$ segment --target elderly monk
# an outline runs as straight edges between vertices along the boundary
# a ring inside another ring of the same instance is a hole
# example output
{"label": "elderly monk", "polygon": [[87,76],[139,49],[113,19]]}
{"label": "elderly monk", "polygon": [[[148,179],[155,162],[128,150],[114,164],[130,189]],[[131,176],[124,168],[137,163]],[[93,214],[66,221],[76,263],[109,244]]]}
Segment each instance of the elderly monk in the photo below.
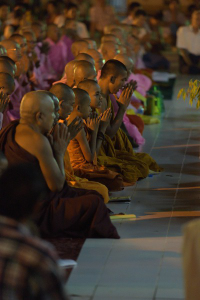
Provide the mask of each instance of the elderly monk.
{"label": "elderly monk", "polygon": [[[105,204],[109,201],[108,190],[105,185],[102,184],[97,182],[86,180],[88,179],[78,177],[74,175],[74,171],[71,165],[68,150],[66,150],[64,162],[65,162],[65,171],[67,183],[71,186],[88,190],[94,190],[98,192],[103,196]],[[59,110],[59,119],[65,121],[68,116],[70,115],[73,110],[73,106],[75,103],[75,95],[72,89],[68,86],[62,83],[58,83],[58,84],[53,85],[50,91],[52,93],[58,98],[59,102],[60,109]],[[69,131],[71,132],[70,129],[69,127]],[[70,133],[70,137],[71,139],[71,135]],[[79,122],[79,120],[76,121]]]}
{"label": "elderly monk", "polygon": [[119,238],[115,228],[110,221],[107,209],[101,196],[97,192],[71,188],[68,186],[65,179],[64,162],[64,156],[69,138],[68,129],[64,124],[56,125],[53,131],[53,135],[49,134],[55,121],[55,110],[54,103],[51,97],[43,92],[38,91],[27,93],[22,100],[20,108],[20,121],[11,122],[0,134],[0,148],[7,157],[9,164],[15,164],[21,162],[30,162],[36,165],[41,172],[46,182],[49,193],[45,200],[41,202],[37,210],[37,216],[35,220],[39,227],[43,235],[48,236],[91,237]]}
{"label": "elderly monk", "polygon": [[[110,98],[110,94],[115,94],[124,87],[123,91],[117,101],[119,108],[117,113],[115,116],[113,111],[112,118],[106,132],[105,139],[106,137],[106,142],[102,144],[98,157],[99,163],[116,172],[121,167],[120,173],[123,174],[124,182],[132,183],[140,178],[144,178],[149,175],[149,170],[158,172],[162,170],[151,156],[145,153],[134,153],[132,146],[125,133],[120,128],[124,115],[129,104],[131,96],[135,88],[135,83],[132,82],[125,86],[128,74],[125,65],[116,60],[108,60],[102,69],[101,77],[98,83],[100,85],[103,97],[102,100],[102,105],[100,111],[102,114],[109,106],[113,110]],[[119,159],[121,162],[119,165]]]}

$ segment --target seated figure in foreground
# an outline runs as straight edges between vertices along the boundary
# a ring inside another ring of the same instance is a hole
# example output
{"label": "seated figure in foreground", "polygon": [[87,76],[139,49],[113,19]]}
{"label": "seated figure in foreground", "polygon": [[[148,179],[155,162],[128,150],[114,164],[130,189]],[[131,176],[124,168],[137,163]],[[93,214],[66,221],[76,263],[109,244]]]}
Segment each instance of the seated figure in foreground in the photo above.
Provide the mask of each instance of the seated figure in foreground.
{"label": "seated figure in foreground", "polygon": [[[64,275],[58,265],[58,258],[55,249],[51,244],[36,237],[32,234],[28,226],[29,219],[38,204],[44,196],[46,192],[45,184],[40,172],[31,164],[20,164],[11,167],[4,171],[0,179],[0,192],[1,196],[0,211],[0,242],[1,246],[0,257],[1,264],[0,269],[0,299],[4,300],[9,299],[58,299],[67,300]],[[0,171],[2,167],[3,160],[2,153],[0,153]]]}
{"label": "seated figure in foreground", "polygon": [[68,142],[69,136],[67,127],[64,124],[56,125],[52,135],[49,133],[54,125],[55,119],[55,107],[52,98],[48,95],[41,91],[27,93],[23,98],[20,107],[20,120],[11,123],[0,133],[0,148],[7,157],[9,164],[15,164],[21,162],[29,162],[37,166],[44,178],[48,189],[48,194],[45,200],[41,201],[36,214],[35,221],[39,227],[42,234],[46,236],[92,237],[120,238],[109,218],[108,211],[101,196],[96,192],[73,188],[68,186],[65,179],[64,162],[64,156]]}

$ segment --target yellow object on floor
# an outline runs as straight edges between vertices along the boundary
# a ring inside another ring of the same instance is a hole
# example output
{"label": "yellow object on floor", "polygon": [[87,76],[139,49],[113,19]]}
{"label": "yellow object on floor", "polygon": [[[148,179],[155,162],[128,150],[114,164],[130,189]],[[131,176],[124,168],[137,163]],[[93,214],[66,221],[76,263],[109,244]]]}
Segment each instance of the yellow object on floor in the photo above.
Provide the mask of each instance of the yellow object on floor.
{"label": "yellow object on floor", "polygon": [[122,215],[124,214],[119,214],[117,215],[110,216],[111,221],[112,220],[125,219],[130,219],[134,218],[135,220],[136,216],[137,215],[131,214]]}

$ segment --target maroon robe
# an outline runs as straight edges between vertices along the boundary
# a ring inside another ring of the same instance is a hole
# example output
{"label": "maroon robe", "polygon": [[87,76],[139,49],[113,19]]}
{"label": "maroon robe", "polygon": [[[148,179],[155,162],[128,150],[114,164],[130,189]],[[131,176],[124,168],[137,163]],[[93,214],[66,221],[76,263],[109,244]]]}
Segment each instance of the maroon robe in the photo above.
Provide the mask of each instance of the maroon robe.
{"label": "maroon robe", "polygon": [[[52,236],[73,237],[86,238],[84,237],[120,238],[115,228],[111,222],[108,214],[108,210],[105,205],[101,196],[97,192],[69,187],[66,182],[62,190],[59,192],[54,193],[49,190],[48,195],[45,200],[42,201],[39,206],[36,214],[35,221],[39,227],[42,235],[48,237]],[[13,121],[0,132],[0,148],[4,153],[8,160],[9,164],[24,163],[32,163],[39,168],[39,162],[34,156],[18,145],[15,141],[15,133],[16,127],[19,123],[19,121]]]}

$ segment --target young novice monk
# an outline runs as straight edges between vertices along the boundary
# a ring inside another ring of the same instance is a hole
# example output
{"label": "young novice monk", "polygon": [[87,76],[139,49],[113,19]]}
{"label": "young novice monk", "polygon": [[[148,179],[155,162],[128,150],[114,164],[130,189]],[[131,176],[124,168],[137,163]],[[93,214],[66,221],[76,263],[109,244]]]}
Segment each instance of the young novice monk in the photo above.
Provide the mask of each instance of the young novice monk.
{"label": "young novice monk", "polygon": [[[66,150],[64,161],[65,165],[65,169],[66,179],[69,185],[78,188],[90,190],[95,190],[100,193],[103,197],[105,202],[106,204],[109,200],[108,190],[105,185],[102,184],[98,182],[92,181],[87,180],[86,178],[82,178],[75,176],[74,171],[71,165],[68,150]],[[59,110],[59,118],[64,121],[66,120],[73,110],[73,106],[75,102],[75,95],[72,89],[65,84],[61,83],[60,83],[53,85],[50,91],[53,94],[58,98],[60,107]],[[70,133],[70,138],[72,137]],[[70,132],[70,127],[69,130]]]}
{"label": "young novice monk", "polygon": [[[122,190],[122,180],[118,173],[108,171],[105,167],[97,165],[97,156],[96,152],[102,142],[102,135],[98,133],[100,120],[100,117],[89,118],[91,113],[91,109],[90,104],[91,100],[87,92],[78,88],[74,89],[75,97],[75,102],[73,111],[70,116],[69,125],[77,116],[83,118],[84,122],[84,127],[77,135],[74,139],[70,141],[68,148],[71,164],[74,170],[75,175],[81,177],[96,181],[105,184],[110,191]],[[109,113],[105,119],[105,127],[107,127],[110,117]]]}
{"label": "young novice monk", "polygon": [[[106,143],[103,143],[98,157],[99,162],[110,169],[116,171],[118,170],[116,162],[116,158],[121,160],[121,165],[123,169],[123,177],[125,181],[130,183],[139,179],[140,178],[145,178],[149,173],[149,169],[155,171],[161,171],[161,169],[151,157],[151,156],[145,153],[134,153],[132,146],[126,135],[120,128],[123,118],[130,101],[134,88],[130,82],[125,88],[117,101],[119,108],[116,116],[113,112],[112,118],[106,132]],[[101,77],[99,81],[103,96],[103,104],[101,108],[101,112],[104,112],[107,108],[111,107],[112,111],[113,109],[109,95],[111,94],[115,94],[124,86],[127,79],[127,70],[124,64],[116,60],[109,60],[102,69]]]}

